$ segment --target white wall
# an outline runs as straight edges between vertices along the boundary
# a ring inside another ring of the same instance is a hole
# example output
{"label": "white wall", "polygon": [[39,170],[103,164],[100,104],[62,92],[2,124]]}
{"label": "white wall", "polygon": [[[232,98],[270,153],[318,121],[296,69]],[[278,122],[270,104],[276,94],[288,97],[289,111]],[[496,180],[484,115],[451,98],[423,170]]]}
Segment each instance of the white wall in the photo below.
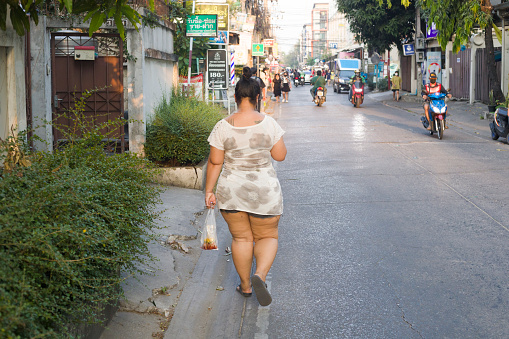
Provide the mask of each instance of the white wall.
{"label": "white wall", "polygon": [[13,29],[8,18],[6,31],[0,31],[0,138],[5,139],[9,134],[12,126],[20,130],[25,130],[27,127],[26,114],[25,88],[25,79],[24,56],[25,49],[24,44],[24,38],[17,35]]}
{"label": "white wall", "polygon": [[[173,85],[173,62],[145,57],[144,78],[144,103],[146,111],[146,117],[149,121],[153,114],[153,110],[163,95],[170,95]],[[153,49],[170,54],[174,52],[173,45],[173,34],[168,28],[162,27],[158,27],[153,29],[148,28],[143,30],[143,44],[145,48]]]}
{"label": "white wall", "polygon": [[[128,61],[127,73],[128,93],[128,105],[129,119],[134,119],[138,121],[129,123],[129,150],[136,153],[143,154],[143,145],[146,139],[146,124],[153,115],[153,109],[163,94],[170,94],[173,87],[176,70],[176,63],[166,59],[167,55],[173,53],[173,31],[162,22],[161,25],[155,28],[145,27],[141,27],[139,31],[131,30],[127,31],[127,38],[128,50],[137,60]],[[146,55],[148,50],[160,52],[162,56],[156,57],[147,57]]]}

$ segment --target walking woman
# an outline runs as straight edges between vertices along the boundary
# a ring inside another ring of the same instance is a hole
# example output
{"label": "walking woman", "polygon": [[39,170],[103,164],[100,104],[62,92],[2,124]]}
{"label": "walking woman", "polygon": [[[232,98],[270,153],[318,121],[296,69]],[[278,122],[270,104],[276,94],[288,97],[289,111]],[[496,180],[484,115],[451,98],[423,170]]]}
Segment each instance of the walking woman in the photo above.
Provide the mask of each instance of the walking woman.
{"label": "walking woman", "polygon": [[290,93],[291,87],[291,82],[287,72],[285,72],[283,76],[282,82],[283,84],[282,90],[283,94],[283,101],[281,102],[285,102],[288,103],[289,91]]}
{"label": "walking woman", "polygon": [[274,96],[275,96],[278,103],[280,102],[281,92],[281,86],[282,82],[279,74],[277,73],[276,73],[273,80],[273,90]]}
{"label": "walking woman", "polygon": [[[209,136],[210,152],[207,168],[205,202],[209,209],[217,203],[223,217],[228,225],[232,238],[232,253],[233,261],[241,281],[236,291],[245,297],[250,297],[254,291],[259,302],[262,306],[270,305],[272,298],[264,282],[276,256],[278,245],[278,223],[283,210],[283,199],[280,185],[271,160],[284,161],[287,151],[283,139],[284,131],[272,117],[259,113],[254,110],[257,99],[258,85],[251,77],[251,70],[244,66],[242,78],[235,87],[235,98],[239,111],[218,122]],[[256,269],[254,275],[250,276],[254,256],[256,260]],[[212,193],[217,181],[216,194]]]}

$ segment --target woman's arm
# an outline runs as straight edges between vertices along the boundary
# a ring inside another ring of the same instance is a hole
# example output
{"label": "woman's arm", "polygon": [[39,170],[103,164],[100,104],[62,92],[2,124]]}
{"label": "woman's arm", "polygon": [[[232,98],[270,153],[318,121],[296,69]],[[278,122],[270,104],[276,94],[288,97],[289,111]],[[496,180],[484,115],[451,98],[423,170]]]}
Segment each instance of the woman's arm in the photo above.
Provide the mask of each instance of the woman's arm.
{"label": "woman's arm", "polygon": [[205,203],[208,209],[212,207],[216,204],[216,198],[213,192],[214,186],[215,186],[221,171],[222,166],[224,161],[224,151],[218,149],[212,146],[210,148],[210,154],[208,160],[206,177],[205,198]]}
{"label": "woman's arm", "polygon": [[283,140],[283,137],[281,137],[278,142],[275,143],[270,152],[273,159],[277,161],[284,161],[287,153],[287,150]]}

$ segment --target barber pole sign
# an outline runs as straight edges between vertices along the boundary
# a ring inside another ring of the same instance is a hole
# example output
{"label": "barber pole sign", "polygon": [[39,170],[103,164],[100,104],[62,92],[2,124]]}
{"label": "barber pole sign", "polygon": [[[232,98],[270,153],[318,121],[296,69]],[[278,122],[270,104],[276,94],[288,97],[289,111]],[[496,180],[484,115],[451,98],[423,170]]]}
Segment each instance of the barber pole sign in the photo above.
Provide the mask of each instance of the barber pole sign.
{"label": "barber pole sign", "polygon": [[234,64],[235,66],[234,59],[234,52],[231,52],[230,65],[230,82],[231,86],[233,86],[235,85],[235,81],[234,76],[235,78],[235,73]]}

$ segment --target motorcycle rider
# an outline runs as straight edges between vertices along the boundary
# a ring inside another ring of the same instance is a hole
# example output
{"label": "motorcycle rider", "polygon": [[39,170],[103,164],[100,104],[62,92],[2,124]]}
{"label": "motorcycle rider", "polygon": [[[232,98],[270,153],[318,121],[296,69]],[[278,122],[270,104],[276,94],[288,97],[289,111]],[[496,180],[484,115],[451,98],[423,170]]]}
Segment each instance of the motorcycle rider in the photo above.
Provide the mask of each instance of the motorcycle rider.
{"label": "motorcycle rider", "polygon": [[364,79],[361,75],[360,72],[361,71],[357,69],[354,73],[354,76],[351,77],[350,84],[349,97],[349,101],[353,100],[352,99],[353,93],[353,89],[352,84],[357,81],[360,80],[364,85]]}
{"label": "motorcycle rider", "polygon": [[[427,85],[425,85],[425,89],[422,92],[422,96],[425,101],[423,106],[425,111],[426,119],[428,120],[428,124],[427,131],[432,129],[431,117],[430,112],[430,107],[428,94],[440,93],[444,93],[447,97],[451,98],[452,96],[441,84],[437,82],[437,76],[435,72],[430,72],[429,79],[430,83]],[[447,123],[444,128],[448,129]]]}
{"label": "motorcycle rider", "polygon": [[294,80],[294,84],[295,84],[299,82],[300,74],[298,70],[296,69],[294,69],[293,76]]}
{"label": "motorcycle rider", "polygon": [[325,89],[326,82],[325,78],[322,76],[320,75],[322,74],[321,70],[317,70],[316,75],[311,79],[311,83],[313,86],[310,91],[311,94],[313,99],[312,100],[314,103],[317,88],[320,87],[324,88],[324,95],[326,95],[326,87]]}

